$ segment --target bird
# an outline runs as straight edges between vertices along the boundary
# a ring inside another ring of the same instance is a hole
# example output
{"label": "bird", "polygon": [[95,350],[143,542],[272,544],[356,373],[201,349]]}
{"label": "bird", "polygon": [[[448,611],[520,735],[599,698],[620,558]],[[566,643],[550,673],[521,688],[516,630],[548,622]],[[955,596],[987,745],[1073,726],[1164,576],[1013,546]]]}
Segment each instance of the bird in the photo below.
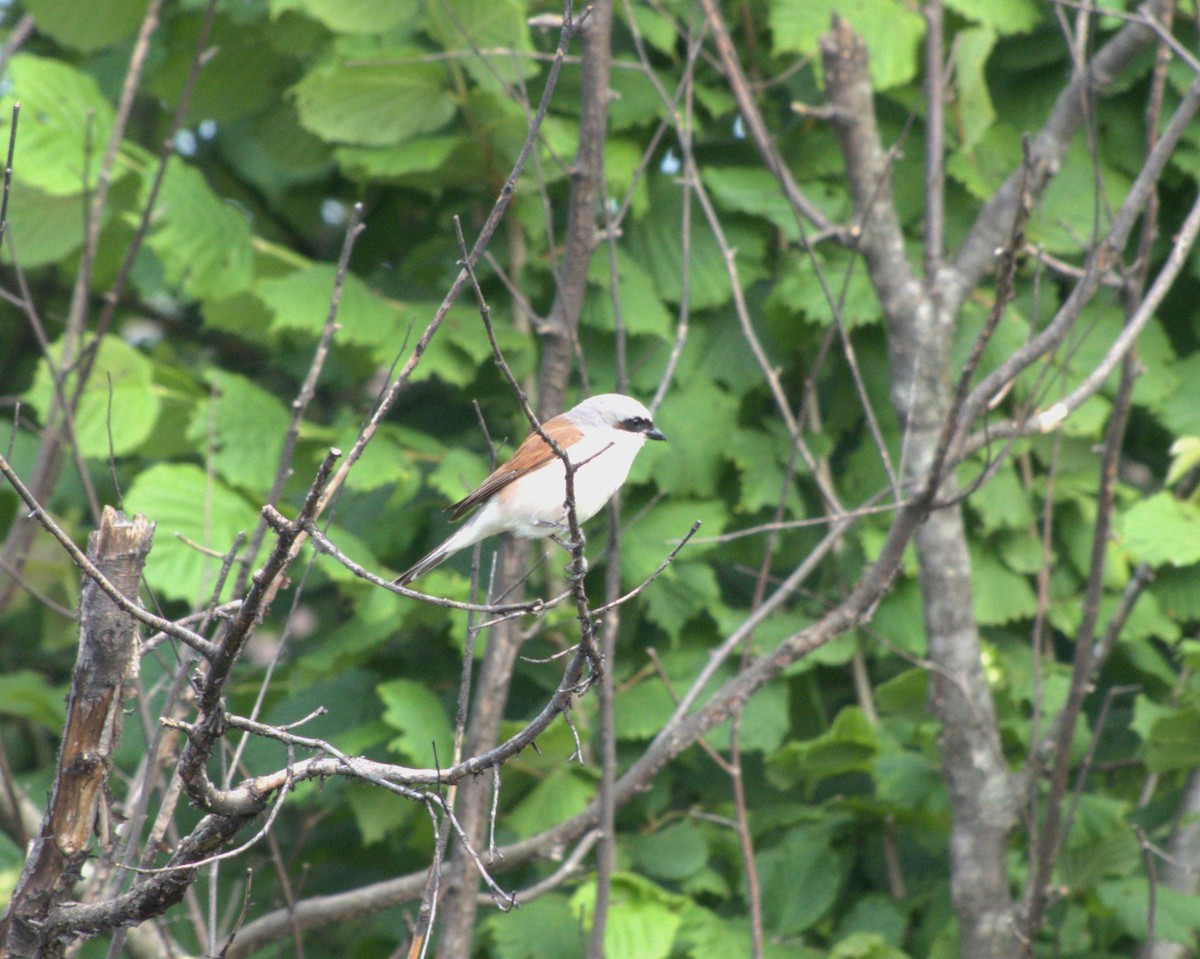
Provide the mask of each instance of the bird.
{"label": "bird", "polygon": [[[453,522],[471,514],[466,523],[434,550],[393,581],[402,587],[433,569],[455,553],[493,535],[508,533],[520,538],[539,539],[568,531],[565,469],[562,461],[535,429],[519,446],[513,456],[464,498],[446,508]],[[665,441],[665,436],[655,425],[650,412],[640,401],[622,394],[610,393],[593,396],[542,424],[542,430],[562,448],[574,467],[575,516],[581,525],[600,511],[626,479],[633,462],[646,440]]]}

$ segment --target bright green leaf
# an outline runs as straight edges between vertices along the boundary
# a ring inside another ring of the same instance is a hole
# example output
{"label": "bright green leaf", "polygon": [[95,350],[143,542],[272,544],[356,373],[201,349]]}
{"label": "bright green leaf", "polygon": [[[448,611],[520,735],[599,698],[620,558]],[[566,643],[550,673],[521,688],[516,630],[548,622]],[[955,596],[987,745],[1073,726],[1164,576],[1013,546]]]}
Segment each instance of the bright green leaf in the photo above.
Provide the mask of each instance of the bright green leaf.
{"label": "bright green leaf", "polygon": [[443,89],[444,71],[440,66],[396,59],[390,62],[334,64],[320,67],[306,75],[293,90],[301,121],[305,128],[328,142],[368,146],[390,146],[424,133],[434,132],[444,126],[456,112],[455,103]]}
{"label": "bright green leaf", "polygon": [[44,676],[29,670],[19,670],[0,675],[0,714],[24,719],[38,723],[56,732],[62,729],[65,718],[64,689],[52,687]]}
{"label": "bright green leaf", "polygon": [[[123,456],[135,451],[151,435],[161,407],[159,395],[153,384],[152,364],[144,355],[110,333],[102,338],[91,372],[74,416],[75,433],[80,451],[85,458],[104,460],[111,454]],[[45,417],[53,401],[53,384],[47,363],[43,361],[24,401]],[[63,345],[61,340],[50,348],[51,362],[61,363]],[[69,398],[75,390],[74,377],[66,379],[63,389]]]}
{"label": "bright green leaf", "polygon": [[389,749],[419,766],[432,767],[437,761],[447,765],[453,753],[454,731],[440,701],[425,684],[410,679],[396,679],[379,685],[376,691],[386,708],[382,720],[400,733],[387,744]]}
{"label": "bright green leaf", "polygon": [[[257,522],[257,510],[220,480],[208,477],[200,466],[189,464],[158,464],[139,474],[125,496],[126,512],[141,512],[157,524],[154,546],[146,567],[146,579],[152,588],[169,598],[201,603],[208,599],[221,566],[221,555],[230,549],[238,532],[250,533]],[[197,549],[197,545],[218,554],[214,556]],[[176,534],[187,538],[193,545],[183,542]]]}
{"label": "bright green leaf", "polygon": [[1185,566],[1200,562],[1200,506],[1175,499],[1170,493],[1163,491],[1137,504],[1120,518],[1119,527],[1123,543],[1137,561],[1154,565]]}
{"label": "bright green leaf", "polygon": [[829,30],[832,16],[836,14],[846,19],[854,30],[861,35],[869,52],[872,83],[877,89],[882,90],[908,82],[916,75],[920,39],[924,33],[924,20],[913,8],[899,0],[771,0],[769,18],[776,53],[818,54],[818,39]]}

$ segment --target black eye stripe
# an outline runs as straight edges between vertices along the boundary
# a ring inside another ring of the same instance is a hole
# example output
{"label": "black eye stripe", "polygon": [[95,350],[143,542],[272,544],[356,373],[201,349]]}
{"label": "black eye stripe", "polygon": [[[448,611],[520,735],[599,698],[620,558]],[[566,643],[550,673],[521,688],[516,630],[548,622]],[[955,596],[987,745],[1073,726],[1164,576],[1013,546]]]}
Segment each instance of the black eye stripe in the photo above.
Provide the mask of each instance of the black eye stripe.
{"label": "black eye stripe", "polygon": [[644,417],[633,417],[619,421],[616,425],[619,429],[631,432],[645,432],[653,428],[652,422]]}

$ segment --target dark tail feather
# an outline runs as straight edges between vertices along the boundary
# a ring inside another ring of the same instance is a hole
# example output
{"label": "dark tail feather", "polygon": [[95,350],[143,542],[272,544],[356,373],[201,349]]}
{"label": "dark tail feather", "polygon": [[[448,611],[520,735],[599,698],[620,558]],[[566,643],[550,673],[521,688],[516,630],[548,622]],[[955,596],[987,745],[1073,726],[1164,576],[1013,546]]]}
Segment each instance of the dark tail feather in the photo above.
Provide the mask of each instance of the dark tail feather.
{"label": "dark tail feather", "polygon": [[451,555],[453,551],[446,550],[444,545],[429,554],[392,582],[397,585],[404,586],[439,565]]}

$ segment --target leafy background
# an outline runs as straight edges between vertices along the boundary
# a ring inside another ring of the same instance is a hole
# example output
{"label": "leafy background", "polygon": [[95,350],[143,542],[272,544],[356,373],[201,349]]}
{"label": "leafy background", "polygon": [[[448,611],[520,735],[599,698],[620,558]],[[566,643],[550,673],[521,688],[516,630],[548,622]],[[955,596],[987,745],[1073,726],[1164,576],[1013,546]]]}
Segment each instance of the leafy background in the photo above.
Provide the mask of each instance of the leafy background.
{"label": "leafy background", "polygon": [[[100,498],[159,523],[146,584],[162,608],[180,613],[212,591],[221,553],[254,522],[274,476],[293,401],[322,327],[350,204],[363,202],[367,227],[355,250],[331,358],[303,428],[284,500],[294,505],[328,446],[349,447],[391,364],[404,357],[458,269],[452,217],[480,224],[523,142],[557,36],[528,19],[559,8],[526,0],[221,0],[201,75],[115,325],[101,336],[75,421],[79,452]],[[615,207],[629,203],[616,251],[616,290],[602,249],[593,264],[579,343],[593,391],[617,383],[616,302],[628,342],[629,392],[649,399],[664,373],[685,298],[691,330],[657,421],[672,443],[644,450],[626,487],[619,571],[627,587],[644,577],[699,517],[702,537],[623,611],[616,663],[619,763],[630,763],[671,713],[672,697],[646,655],[653,647],[673,688],[685,688],[713,647],[749,614],[763,537],[716,542],[719,533],[821,513],[810,475],[787,482],[791,446],[731,308],[732,291],[717,242],[694,216],[687,291],[682,287],[680,150],[656,135],[665,107],[634,55],[638,38],[668,90],[685,69],[677,27],[699,16],[689,2],[617,5],[606,184]],[[946,862],[949,815],[927,688],[919,590],[911,563],[870,624],[807,656],[750,702],[740,737],[770,955],[887,959],[957,955]],[[1155,573],[1099,683],[1074,747],[1096,749],[1055,876],[1065,891],[1049,915],[1056,956],[1131,955],[1146,935],[1150,884],[1135,827],[1164,842],[1200,733],[1195,624],[1200,617],[1200,505],[1171,491],[1200,460],[1196,257],[1138,347],[1141,367],[1104,593],[1110,610],[1141,562]],[[968,500],[975,607],[1007,757],[1018,766],[1052,713],[1064,702],[1096,507],[1097,444],[1111,404],[1106,388],[1054,435],[1017,442],[1009,462]],[[450,743],[464,617],[368,588],[325,558],[315,557],[283,647],[284,596],[231,691],[234,710],[248,711],[272,659],[264,718],[284,723],[324,704],[331,712],[308,729],[347,750],[417,765],[431,762],[429,742]],[[145,0],[28,0],[6,8],[8,30],[26,12],[37,31],[5,65],[0,136],[22,103],[3,282],[12,286],[14,251],[33,288],[54,356],[83,238],[81,225]],[[489,453],[471,405],[477,400],[502,454],[527,428],[490,355],[477,312],[457,305],[338,502],[328,535],[370,570],[398,571],[446,534],[440,508],[486,472]],[[608,953],[612,957],[724,957],[746,952],[748,888],[730,817],[731,787],[706,753],[691,749],[622,810]],[[906,144],[896,160],[896,200],[906,228],[918,237],[923,187],[921,144],[908,128],[920,91],[921,16],[891,0],[772,0],[727,5],[748,65],[773,83],[761,101],[784,158],[831,219],[851,213],[831,128],[791,105],[823,100],[812,57],[835,9],[865,35],[885,140]],[[749,144],[724,80],[703,58],[696,69],[691,127],[700,171],[727,233],[757,333],[789,393],[797,392],[831,324],[831,310],[797,245],[796,223]],[[947,233],[953,244],[1019,156],[1019,136],[1046,116],[1071,64],[1052,10],[1035,0],[946,3],[956,59],[948,148]],[[74,649],[75,625],[37,597],[74,607],[79,572],[43,539],[25,567],[28,586],[0,617],[0,734],[18,782],[36,800],[47,789]],[[494,268],[480,270],[502,346],[518,378],[537,370],[536,318],[550,307],[578,122],[579,67],[566,64],[536,155],[492,250],[524,301],[515,301]],[[302,788],[273,829],[285,868],[308,897],[426,867],[433,837],[421,811],[362,786]],[[203,5],[184,0],[165,6],[128,136],[121,143],[92,284],[98,295],[111,284],[139,220],[201,32]],[[1149,55],[1096,110],[1094,157],[1080,138],[1035,214],[1028,240],[1052,255],[1077,257],[1108,197],[1120,197],[1140,166]],[[575,813],[597,794],[594,699],[582,700],[575,719],[589,763],[569,765],[570,733],[560,725],[505,770],[497,839],[526,838]],[[846,503],[860,503],[887,483],[843,358],[832,355],[816,380],[822,415],[807,437]],[[477,952],[502,958],[582,955],[581,921],[596,890],[587,870],[556,891],[478,924]],[[0,304],[0,370],[9,413],[22,404],[10,457],[23,475],[31,470],[54,379],[25,315]],[[898,457],[880,308],[847,251],[825,245],[817,257],[846,290],[843,314],[884,436]],[[888,517],[865,517],[794,602],[755,632],[754,650],[767,651],[845,593],[878,545]],[[1068,392],[1124,322],[1116,295],[1101,299],[1045,379],[1018,378],[1012,401]],[[1022,343],[1063,292],[1028,262],[984,369]],[[306,937],[311,954],[384,955],[405,938],[399,909]],[[1159,260],[1195,190],[1200,133],[1193,126],[1163,180]],[[514,725],[536,713],[558,678],[554,666],[520,661],[507,714]],[[1157,887],[1157,937],[1193,944],[1200,916],[1194,896]],[[1051,647],[1035,691],[1030,637],[1040,571],[1049,570]],[[80,483],[68,468],[48,505],[83,539],[91,523]],[[252,850],[254,912],[279,906],[284,895],[266,850]],[[781,536],[772,569],[786,576],[824,533],[818,526]],[[568,641],[570,613],[548,615],[527,654],[544,657]],[[466,564],[457,561],[422,582],[431,593],[466,596]],[[965,358],[989,304],[969,303],[954,348]],[[23,852],[0,835],[0,893],[15,884]],[[151,690],[175,664],[163,648],[142,662],[141,688]],[[258,771],[283,762],[281,749],[254,742],[244,761]],[[144,748],[144,730],[130,720],[120,758],[132,768]],[[602,583],[605,528],[591,529],[592,582]],[[1023,885],[1028,853],[1020,836],[1012,843],[1011,882]],[[505,875],[518,888],[554,870],[538,863]],[[1193,78],[1172,67],[1166,99],[1174,103]],[[1,489],[0,522],[17,520],[17,498]],[[222,902],[239,888],[236,866],[219,876]],[[173,919],[171,933],[196,950],[189,923]],[[1042,511],[1053,517],[1053,536],[1042,550]]]}

